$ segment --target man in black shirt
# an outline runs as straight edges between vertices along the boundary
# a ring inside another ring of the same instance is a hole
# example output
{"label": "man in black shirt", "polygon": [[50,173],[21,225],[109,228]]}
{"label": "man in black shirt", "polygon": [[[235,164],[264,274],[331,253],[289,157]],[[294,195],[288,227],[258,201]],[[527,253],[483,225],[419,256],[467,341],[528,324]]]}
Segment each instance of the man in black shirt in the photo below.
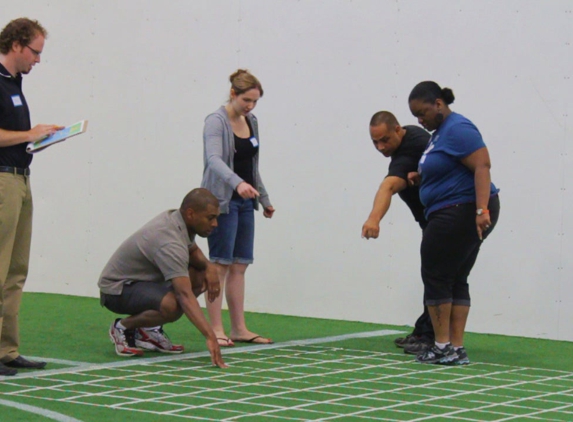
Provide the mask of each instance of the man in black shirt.
{"label": "man in black shirt", "polygon": [[33,157],[25,151],[27,143],[43,139],[63,127],[53,125],[38,125],[31,129],[28,106],[22,91],[22,75],[29,73],[34,65],[40,62],[47,31],[37,22],[23,17],[10,22],[0,33],[0,228],[0,375],[13,375],[17,373],[16,368],[43,368],[47,363],[29,361],[18,354],[19,342],[18,315],[23,287],[27,276],[30,250],[32,223],[32,198],[30,188],[30,173],[29,166]]}
{"label": "man in black shirt", "polygon": [[[372,210],[362,229],[362,237],[369,239],[379,237],[380,222],[387,212],[390,206],[392,197],[396,192],[410,209],[415,219],[423,230],[426,226],[427,222],[424,216],[424,208],[419,199],[419,190],[417,186],[410,186],[408,182],[408,173],[417,171],[419,161],[429,141],[430,134],[418,126],[400,126],[394,115],[386,110],[375,113],[370,122],[370,135],[376,149],[386,157],[391,157],[388,173],[377,191]],[[424,350],[427,345],[434,343],[434,333],[430,318],[426,308],[424,306],[424,313],[417,319],[413,333],[404,338],[395,339],[395,344],[399,347],[403,347],[406,353],[416,354]]]}

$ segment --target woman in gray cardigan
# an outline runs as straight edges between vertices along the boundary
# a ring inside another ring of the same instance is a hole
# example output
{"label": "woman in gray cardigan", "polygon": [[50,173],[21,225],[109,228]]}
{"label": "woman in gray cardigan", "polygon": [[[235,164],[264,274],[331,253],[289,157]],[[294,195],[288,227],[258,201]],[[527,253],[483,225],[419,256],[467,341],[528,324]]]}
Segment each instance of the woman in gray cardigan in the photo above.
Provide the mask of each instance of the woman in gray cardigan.
{"label": "woman in gray cardigan", "polygon": [[222,294],[213,302],[206,301],[210,322],[221,347],[232,347],[235,342],[247,342],[267,345],[273,341],[248,330],[244,316],[245,271],[253,261],[254,227],[254,210],[261,204],[265,218],[272,218],[274,211],[258,171],[259,139],[257,119],[251,112],[264,92],[258,79],[245,70],[240,69],[230,76],[231,87],[229,103],[206,117],[203,136],[204,146],[204,172],[201,186],[211,191],[219,199],[221,214],[218,219],[218,226],[208,238],[210,260],[216,265],[221,286],[224,290],[230,314],[231,326],[229,337],[225,333],[221,316]]}

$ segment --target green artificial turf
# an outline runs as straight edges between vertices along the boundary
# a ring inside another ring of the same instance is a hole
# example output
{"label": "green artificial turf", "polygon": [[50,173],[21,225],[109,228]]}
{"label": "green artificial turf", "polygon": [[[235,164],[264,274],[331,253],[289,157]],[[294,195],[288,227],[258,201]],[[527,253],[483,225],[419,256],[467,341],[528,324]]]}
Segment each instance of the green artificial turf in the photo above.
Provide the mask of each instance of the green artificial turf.
{"label": "green artificial turf", "polygon": [[[247,314],[250,329],[275,339],[274,349],[242,345],[225,351],[225,359],[231,366],[225,370],[211,367],[209,358],[204,355],[193,357],[175,356],[159,361],[117,357],[106,332],[115,315],[99,306],[98,299],[47,294],[28,293],[24,295],[21,313],[22,355],[96,364],[100,366],[76,371],[65,362],[49,363],[48,370],[70,368],[51,375],[44,371],[20,371],[28,378],[8,377],[0,381],[0,399],[48,409],[84,422],[99,421],[116,422],[135,416],[138,422],[189,420],[291,421],[296,420],[386,421],[416,420],[421,417],[433,422],[469,419],[476,421],[519,420],[573,421],[573,343],[504,336],[467,333],[466,346],[473,365],[456,367],[417,364],[393,345],[394,335],[352,339],[315,345],[289,344],[285,342],[388,329],[409,332],[409,327],[252,313]],[[164,327],[173,341],[184,344],[187,353],[206,352],[205,341],[186,319]],[[0,421],[41,421],[54,419],[0,404]],[[146,357],[166,357],[156,353],[146,353]]]}
{"label": "green artificial turf", "polygon": [[[22,302],[21,316],[22,354],[97,363],[118,360],[106,331],[116,316],[99,305],[99,300],[93,298],[37,293],[26,293]],[[496,335],[467,333],[466,346],[473,361],[552,369],[573,370],[573,342],[556,341]],[[325,337],[350,333],[390,329],[410,332],[412,327],[313,318],[309,318],[257,313],[246,313],[251,330],[273,338],[276,343],[292,340]],[[204,338],[183,316],[179,321],[164,327],[174,342],[184,344],[187,352],[206,351]],[[352,346],[360,349],[384,351],[396,351],[393,341],[395,336],[352,340]],[[228,328],[228,315],[224,311],[224,320]]]}

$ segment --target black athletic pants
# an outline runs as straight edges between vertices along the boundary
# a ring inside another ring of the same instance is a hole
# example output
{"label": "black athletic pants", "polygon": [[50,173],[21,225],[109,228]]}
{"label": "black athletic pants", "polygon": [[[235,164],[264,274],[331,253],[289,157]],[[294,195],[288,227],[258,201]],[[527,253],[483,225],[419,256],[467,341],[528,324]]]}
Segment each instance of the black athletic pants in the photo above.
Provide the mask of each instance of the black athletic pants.
{"label": "black athletic pants", "polygon": [[416,336],[423,337],[428,340],[432,341],[435,337],[433,328],[430,316],[428,310],[426,306],[424,306],[424,312],[416,321],[412,335]]}
{"label": "black athletic pants", "polygon": [[[431,213],[428,219],[428,224],[424,231],[421,247],[422,275],[424,286],[424,302],[426,306],[435,306],[446,303],[451,303],[455,305],[470,306],[469,286],[467,280],[470,272],[477,258],[482,241],[478,237],[476,227],[475,203],[465,203],[441,209]],[[488,207],[490,212],[491,226],[483,235],[484,240],[493,231],[499,217],[500,205],[498,194],[490,198]]]}

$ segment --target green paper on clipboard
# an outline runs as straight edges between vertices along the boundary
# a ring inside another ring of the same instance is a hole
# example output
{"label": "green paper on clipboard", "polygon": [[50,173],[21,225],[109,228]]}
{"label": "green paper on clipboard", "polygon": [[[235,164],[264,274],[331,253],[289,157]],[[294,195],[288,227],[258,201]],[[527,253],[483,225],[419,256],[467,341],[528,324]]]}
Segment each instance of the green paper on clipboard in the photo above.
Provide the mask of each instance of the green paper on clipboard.
{"label": "green paper on clipboard", "polygon": [[28,153],[33,154],[42,150],[49,146],[62,141],[79,134],[84,133],[87,129],[88,120],[83,120],[71,125],[66,127],[56,132],[52,135],[39,141],[28,143],[26,150]]}

